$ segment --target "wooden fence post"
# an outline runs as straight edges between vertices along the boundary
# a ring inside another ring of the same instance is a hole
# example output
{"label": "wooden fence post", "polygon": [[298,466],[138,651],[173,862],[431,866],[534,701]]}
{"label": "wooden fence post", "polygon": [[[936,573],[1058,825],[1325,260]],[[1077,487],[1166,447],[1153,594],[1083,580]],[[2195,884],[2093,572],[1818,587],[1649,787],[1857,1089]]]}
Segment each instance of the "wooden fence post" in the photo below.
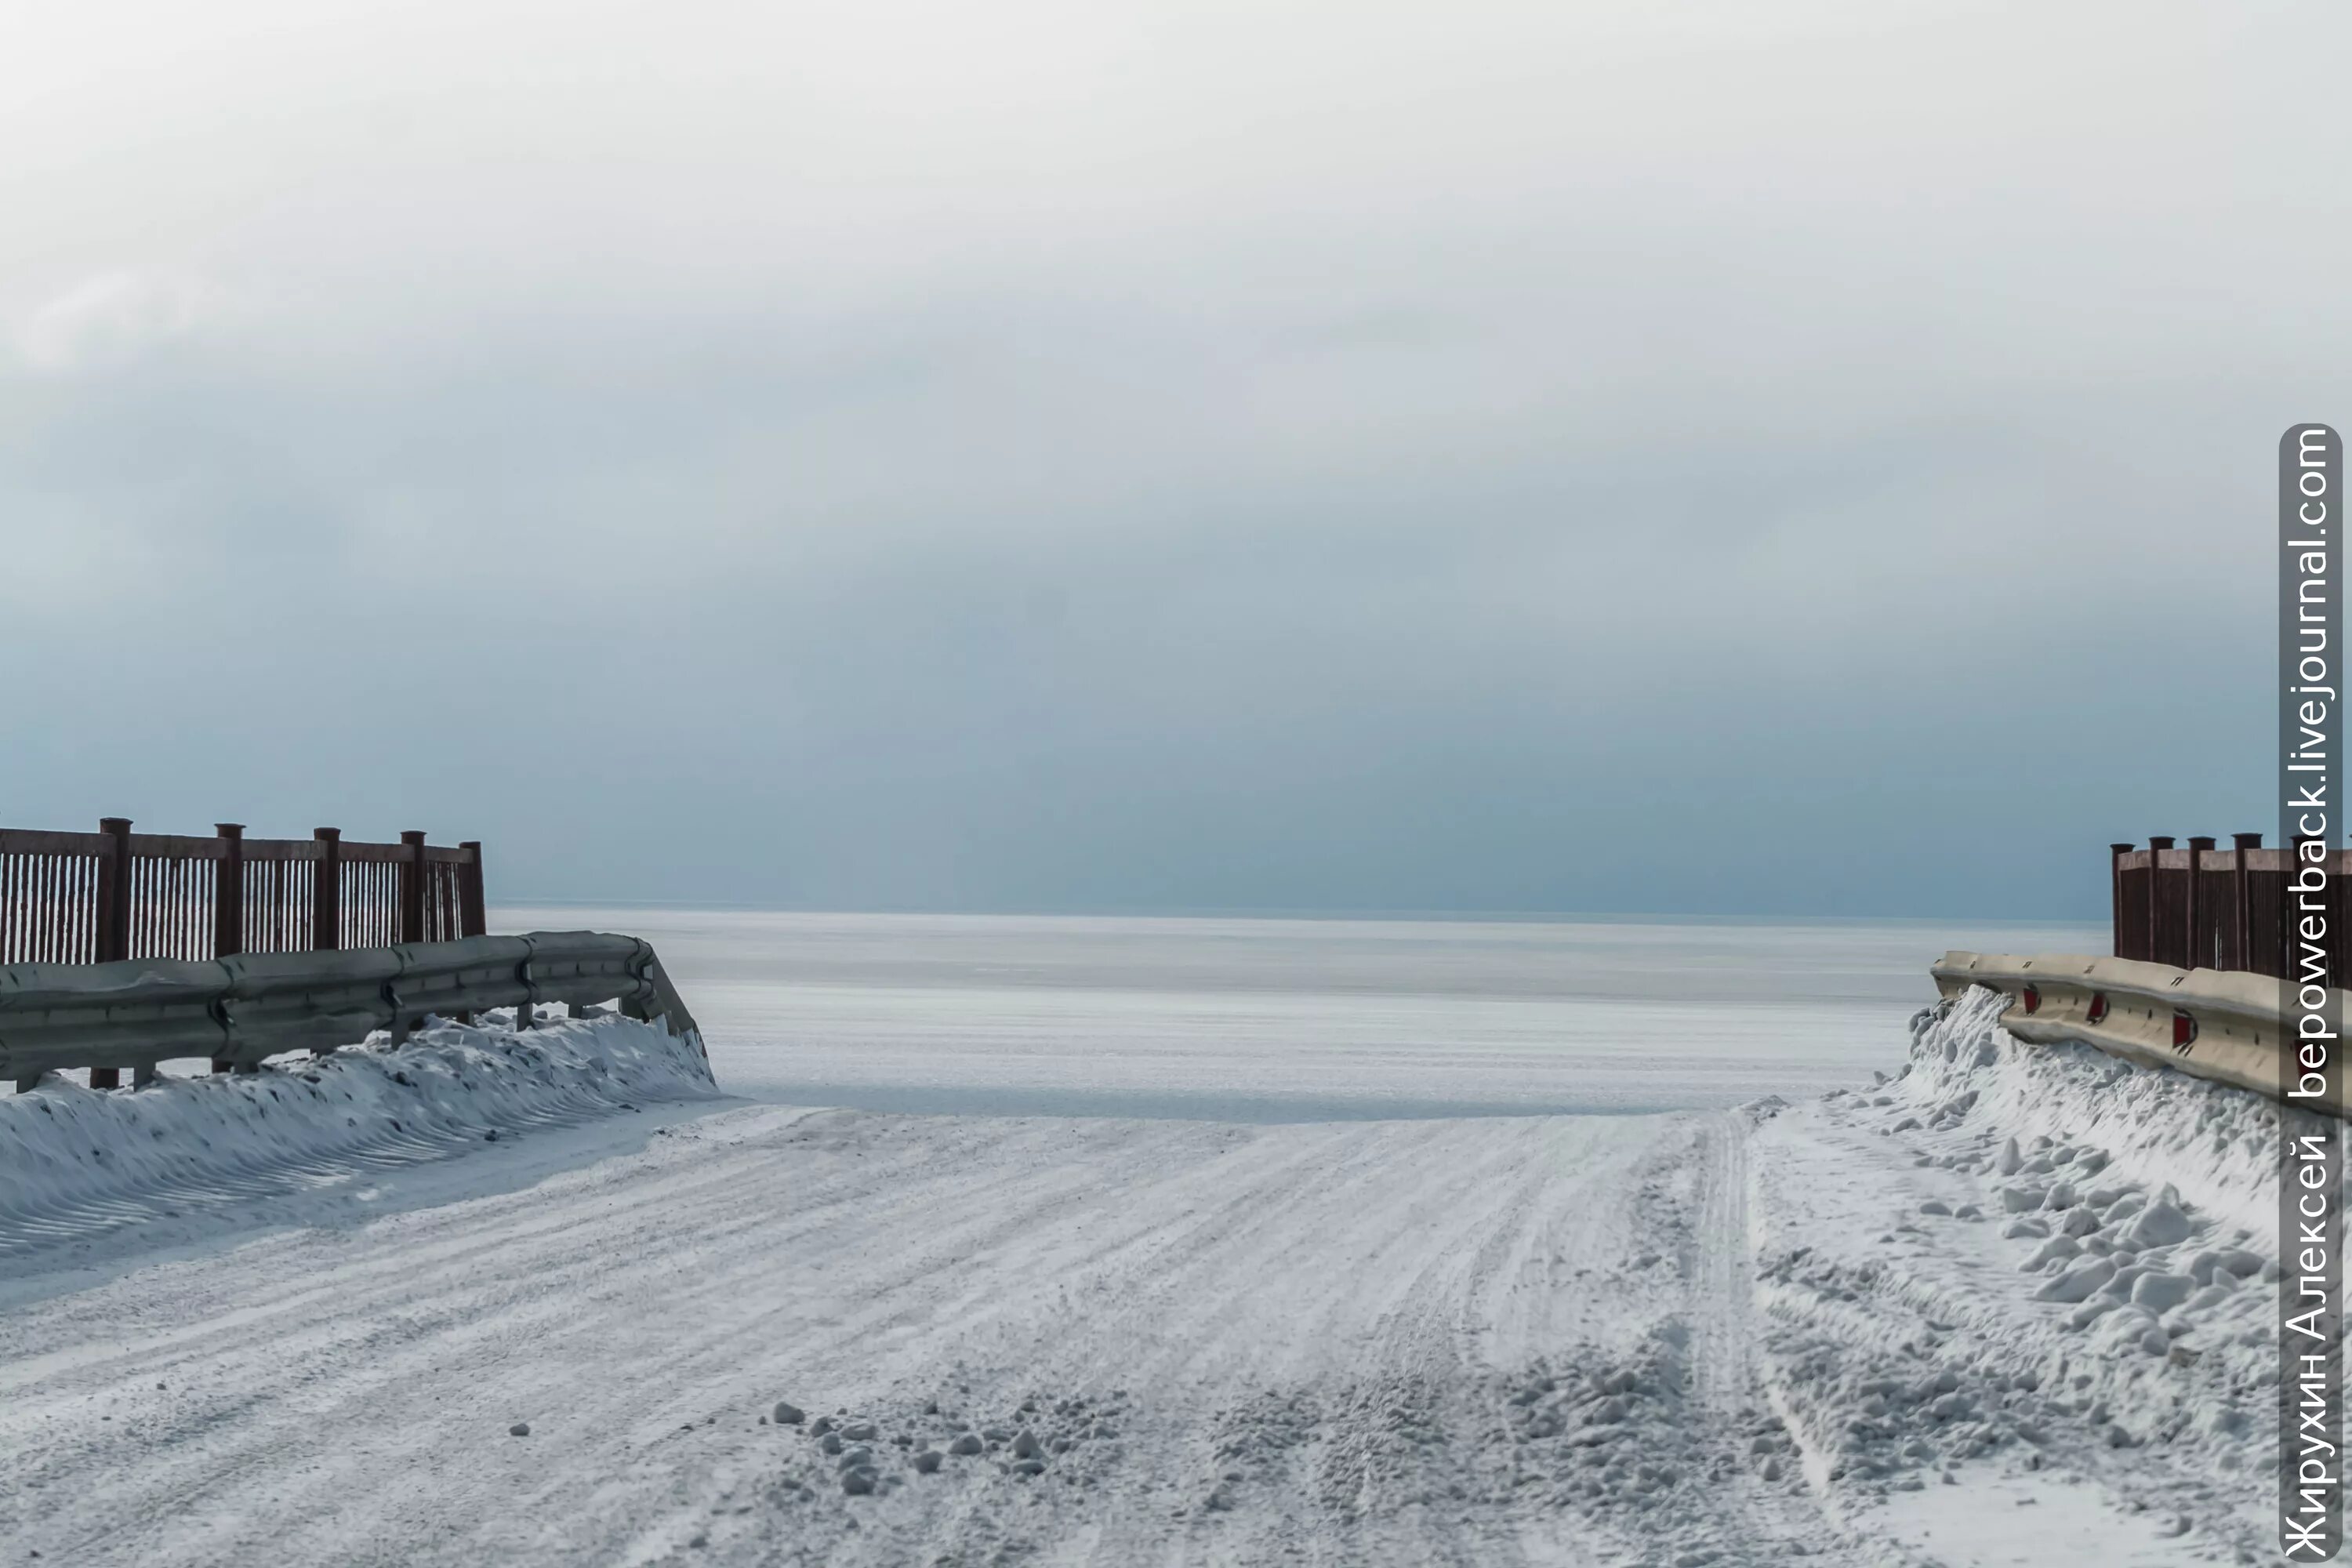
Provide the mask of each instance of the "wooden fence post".
{"label": "wooden fence post", "polygon": [[[487,931],[486,906],[480,841],[461,841],[458,847],[462,858],[456,867],[458,935],[461,939],[485,935]],[[458,1023],[471,1025],[474,1021],[473,1010],[461,1010],[456,1016]]]}
{"label": "wooden fence post", "polygon": [[[131,865],[129,843],[130,819],[104,816],[99,826],[108,840],[109,854],[99,862],[95,903],[94,961],[100,963],[122,961],[130,956]],[[88,1082],[92,1089],[110,1089],[120,1087],[120,1068],[92,1067]]]}
{"label": "wooden fence post", "polygon": [[222,842],[222,855],[215,864],[214,955],[217,958],[236,955],[243,952],[244,921],[243,824],[218,823],[215,830]]}
{"label": "wooden fence post", "polygon": [[2147,961],[2160,963],[2166,961],[2163,942],[2161,860],[2163,851],[2173,847],[2174,837],[2151,836],[2149,842],[2150,871]]}
{"label": "wooden fence post", "polygon": [[479,936],[487,933],[486,902],[480,841],[464,841],[457,847],[467,855],[458,867],[459,884],[460,933],[463,937]]}
{"label": "wooden fence post", "polygon": [[2232,920],[2237,940],[2231,966],[2243,973],[2254,970],[2252,944],[2251,919],[2252,906],[2248,858],[2249,851],[2261,846],[2263,833],[2233,833],[2233,910]]}
{"label": "wooden fence post", "polygon": [[2191,970],[2200,967],[2219,968],[2218,956],[2202,940],[2201,923],[2204,909],[2201,896],[2202,856],[2216,846],[2216,837],[2193,836],[2189,838],[2189,869],[2186,911],[2189,963],[2181,967]]}
{"label": "wooden fence post", "polygon": [[341,931],[340,910],[341,878],[340,828],[320,827],[313,829],[318,849],[314,863],[314,877],[311,947],[315,951],[339,951]]}
{"label": "wooden fence post", "polygon": [[128,839],[131,821],[121,817],[101,817],[99,830],[108,837],[108,855],[100,860],[96,892],[96,928],[93,944],[93,962],[104,963],[128,959],[131,916],[131,866]]}
{"label": "wooden fence post", "polygon": [[407,829],[400,834],[401,843],[409,852],[398,864],[399,940],[404,943],[425,941],[425,832]]}
{"label": "wooden fence post", "polygon": [[2124,921],[2125,901],[2122,858],[2135,847],[2130,842],[2111,843],[2111,946],[2114,955],[2119,958],[2129,956]]}

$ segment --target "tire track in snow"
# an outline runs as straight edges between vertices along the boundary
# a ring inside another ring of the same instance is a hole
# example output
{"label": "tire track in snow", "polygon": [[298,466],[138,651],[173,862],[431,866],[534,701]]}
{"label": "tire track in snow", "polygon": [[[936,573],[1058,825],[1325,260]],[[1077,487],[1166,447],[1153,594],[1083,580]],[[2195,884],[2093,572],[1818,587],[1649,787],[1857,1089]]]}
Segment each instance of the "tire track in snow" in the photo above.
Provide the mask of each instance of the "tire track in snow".
{"label": "tire track in snow", "polygon": [[[481,1156],[479,1195],[171,1259],[0,1312],[0,1537],[77,1564],[666,1563],[961,1568],[1016,1563],[1129,1568],[1184,1564],[1710,1564],[1917,1562],[1853,1483],[1768,1475],[1749,1425],[1786,1436],[1790,1346],[1851,1357],[1902,1352],[1920,1303],[1842,1290],[1851,1272],[1786,1272],[1789,1207],[1852,1261],[1957,1289],[1972,1279],[1964,1234],[1930,1257],[1855,1232],[1827,1183],[1864,1184],[1874,1214],[1913,1175],[1883,1143],[1807,1111],[1794,1129],[1729,1117],[1535,1119],[1291,1126],[897,1117],[755,1107],[724,1110],[647,1136],[643,1147],[495,1191],[501,1153]],[[871,1419],[898,1488],[852,1497],[806,1428],[758,1424],[774,1399]],[[1006,1446],[917,1476],[889,1439],[944,1441],[953,1421],[1056,1435],[1034,1478],[1012,1473]],[[2011,1321],[2014,1286],[1964,1326],[1980,1338]],[[1816,1379],[1796,1414],[1843,1420]]]}
{"label": "tire track in snow", "polygon": [[[1593,1152],[1643,1139],[1631,1122],[1404,1123],[1237,1130],[1188,1123],[969,1122],[752,1109],[680,1126],[639,1152],[510,1193],[330,1231],[273,1235],[231,1251],[147,1268],[0,1322],[0,1523],[76,1562],[208,1563],[255,1551],[318,1563],[651,1560],[709,1531],[704,1560],[903,1562],[924,1541],[1106,1563],[1234,1561],[1302,1551],[1326,1562],[1517,1563],[1522,1533],[1559,1534],[1479,1494],[1474,1383],[1489,1325],[1464,1303],[1503,1297],[1495,1278],[1580,1203]],[[1137,1415],[1100,1490],[1068,1502],[976,1474],[890,1499],[855,1533],[841,1498],[795,1514],[763,1495],[795,1438],[751,1422],[769,1398],[913,1409],[940,1394],[972,1409],[1115,1384],[1131,1387]],[[1201,1510],[1218,1443],[1295,1411],[1299,1436],[1229,1510]],[[1371,1443],[1399,1463],[1354,1470],[1355,1520],[1331,1506]],[[1388,1414],[1402,1404],[1437,1441],[1399,1447]],[[725,1548],[714,1517],[759,1532]],[[85,1482],[109,1476],[102,1507]]]}

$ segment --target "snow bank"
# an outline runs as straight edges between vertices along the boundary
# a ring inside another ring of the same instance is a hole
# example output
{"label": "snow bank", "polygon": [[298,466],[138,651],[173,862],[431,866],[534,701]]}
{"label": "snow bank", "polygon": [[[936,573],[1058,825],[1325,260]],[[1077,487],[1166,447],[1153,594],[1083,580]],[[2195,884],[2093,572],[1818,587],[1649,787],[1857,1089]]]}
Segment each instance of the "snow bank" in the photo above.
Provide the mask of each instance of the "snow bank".
{"label": "snow bank", "polygon": [[[1976,986],[1916,1018],[1911,1059],[1893,1081],[1827,1096],[1814,1116],[1782,1118],[1766,1184],[1773,1196],[1759,1276],[1777,1325],[1769,1342],[1784,1405],[1829,1476],[1890,1496],[1974,1461],[2006,1458],[2024,1476],[2053,1467],[2094,1477],[2140,1509],[2179,1510],[2165,1533],[2253,1528],[2275,1384],[2276,1105],[2259,1095],[2074,1046],[2023,1043],[1999,1026],[2008,998]],[[1852,1202],[1828,1190],[1832,1179],[1855,1183]]]}
{"label": "snow bank", "polygon": [[174,1207],[224,1203],[291,1180],[325,1185],[370,1166],[436,1159],[529,1129],[574,1123],[653,1101],[714,1097],[718,1091],[696,1043],[618,1016],[557,1022],[518,1034],[505,1010],[476,1026],[436,1020],[398,1047],[384,1042],[347,1048],[322,1058],[289,1058],[255,1073],[163,1079],[138,1089],[100,1091],[54,1079],[31,1092],[0,1100],[0,1256],[74,1240]]}
{"label": "snow bank", "polygon": [[1982,1206],[2003,1237],[2030,1249],[2016,1268],[2041,1279],[2032,1299],[2098,1344],[2161,1356],[2226,1352],[2250,1378],[2262,1374],[2273,1331],[2265,1284],[2278,1278],[2276,1199],[2278,1106],[2259,1094],[2121,1060],[2084,1046],[2023,1044],[1998,1026],[2008,998],[1975,986],[1949,1005],[1921,1015],[1897,1101],[1912,1110],[1891,1124],[1947,1135],[1934,1163],[1981,1181],[1990,1200]]}
{"label": "snow bank", "polygon": [[1915,1019],[1912,1057],[1900,1089],[1927,1123],[1956,1122],[1973,1110],[1975,1125],[1998,1125],[2021,1144],[2021,1163],[2047,1187],[2070,1175],[2077,1187],[2172,1184],[2187,1201],[2213,1218],[2258,1234],[2275,1230],[2279,1112],[2275,1102],[2251,1092],[2186,1074],[2132,1063],[2080,1043],[2029,1044],[2007,1033],[1997,1022],[2011,999],[1983,987],[1974,988]]}

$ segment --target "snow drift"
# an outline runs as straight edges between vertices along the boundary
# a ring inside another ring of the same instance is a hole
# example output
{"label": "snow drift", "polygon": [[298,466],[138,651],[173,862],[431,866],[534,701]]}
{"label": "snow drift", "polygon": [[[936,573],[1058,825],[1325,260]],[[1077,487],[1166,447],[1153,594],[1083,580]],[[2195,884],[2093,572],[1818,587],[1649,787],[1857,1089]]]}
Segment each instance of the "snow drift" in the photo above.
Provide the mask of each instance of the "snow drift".
{"label": "snow drift", "polygon": [[[1832,1092],[1814,1112],[1781,1114],[1759,1143],[1769,1201],[1759,1239],[1759,1279],[1774,1326],[1767,1337],[1780,1405],[1819,1469],[1848,1496],[1885,1500],[1938,1479],[1960,1483],[1986,1467],[2021,1480],[2061,1471],[2087,1479],[2161,1525],[2158,1535],[2236,1546],[2259,1539],[2275,1384],[2276,1105],[2249,1091],[2119,1059],[2082,1045],[2022,1043],[1999,1026],[2010,999],[1979,986],[1917,1016],[1907,1065],[1874,1089]],[[2071,1493],[2044,1485],[2030,1492],[2046,1531]]]}
{"label": "snow drift", "polygon": [[316,1187],[349,1179],[371,1167],[436,1159],[530,1129],[571,1124],[655,1101],[714,1097],[718,1091],[695,1041],[617,1016],[557,1022],[519,1033],[506,1010],[474,1026],[436,1019],[398,1047],[380,1041],[318,1058],[289,1058],[248,1073],[162,1079],[140,1089],[97,1091],[58,1079],[0,1101],[0,1257],[78,1240],[160,1214],[226,1204],[292,1184]]}
{"label": "snow drift", "polygon": [[2089,1177],[2093,1163],[2110,1167],[2095,1187],[2124,1178],[2137,1185],[2173,1184],[2189,1203],[2217,1220],[2260,1234],[2275,1230],[2279,1108],[2263,1095],[2191,1075],[2129,1061],[2081,1043],[2032,1044],[2018,1040],[1997,1022],[2011,999],[1981,986],[1915,1019],[1915,1045],[1903,1092],[1933,1123],[1976,1112],[1976,1121],[1996,1123],[2026,1143],[2046,1138],[2048,1149],[2079,1148],[2074,1172],[2063,1170],[2066,1158],[2043,1159],[2034,1175]]}

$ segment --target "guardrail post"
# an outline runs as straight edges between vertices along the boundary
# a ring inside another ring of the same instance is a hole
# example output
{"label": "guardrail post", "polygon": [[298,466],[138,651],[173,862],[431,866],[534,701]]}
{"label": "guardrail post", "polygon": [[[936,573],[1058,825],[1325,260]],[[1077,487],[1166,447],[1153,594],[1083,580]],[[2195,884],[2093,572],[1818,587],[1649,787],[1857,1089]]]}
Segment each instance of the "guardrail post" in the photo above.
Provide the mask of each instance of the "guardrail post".
{"label": "guardrail post", "polygon": [[341,829],[332,827],[317,827],[313,836],[319,848],[314,862],[314,879],[311,944],[313,951],[335,951],[340,950]]}
{"label": "guardrail post", "polygon": [[460,932],[464,938],[487,934],[485,887],[482,862],[482,847],[479,841],[462,841],[458,847],[467,857],[458,867],[459,881]]}
{"label": "guardrail post", "polygon": [[222,855],[215,864],[214,956],[219,958],[243,952],[244,914],[243,838],[244,824],[218,823],[215,830],[222,842]]}
{"label": "guardrail post", "polygon": [[2120,958],[2129,956],[2124,924],[2124,873],[2122,864],[2123,857],[2133,849],[2133,843],[2111,843],[2111,945],[2114,954]]}
{"label": "guardrail post", "polygon": [[2184,968],[2192,970],[2199,967],[2219,967],[2218,955],[2202,942],[2201,918],[2204,911],[2201,896],[2202,854],[2216,847],[2216,837],[2191,836],[2189,839],[2189,877],[2187,900],[2188,954],[2190,961]]}
{"label": "guardrail post", "polygon": [[2147,927],[2147,961],[2160,963],[2166,961],[2162,940],[2161,854],[2174,846],[2175,839],[2168,836],[2151,836],[2149,842],[2150,873]]}
{"label": "guardrail post", "polygon": [[2263,833],[2233,833],[2233,903],[2232,922],[2235,933],[2235,949],[2232,958],[2232,968],[2244,972],[2253,971],[2251,923],[2252,900],[2247,852],[2261,846]]}
{"label": "guardrail post", "polygon": [[539,989],[530,973],[531,959],[527,956],[517,965],[516,975],[519,984],[522,986],[524,994],[516,1006],[514,1028],[519,1032],[535,1027],[535,1004]]}
{"label": "guardrail post", "polygon": [[399,941],[404,943],[421,942],[425,940],[425,833],[420,830],[403,830],[399,838],[408,853],[398,864]]}

